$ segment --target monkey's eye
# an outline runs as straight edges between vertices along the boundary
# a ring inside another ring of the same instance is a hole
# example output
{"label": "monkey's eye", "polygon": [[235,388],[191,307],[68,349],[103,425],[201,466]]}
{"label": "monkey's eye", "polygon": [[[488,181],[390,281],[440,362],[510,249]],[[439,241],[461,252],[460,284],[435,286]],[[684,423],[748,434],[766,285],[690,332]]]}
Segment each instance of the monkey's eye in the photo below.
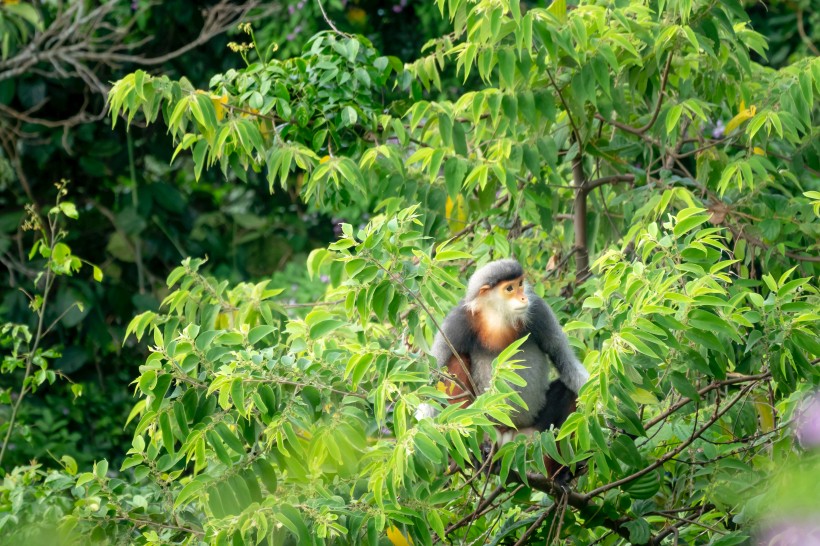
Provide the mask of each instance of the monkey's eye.
{"label": "monkey's eye", "polygon": [[519,287],[523,287],[523,280],[519,282]]}
{"label": "monkey's eye", "polygon": [[513,290],[513,286],[511,285],[507,285],[506,290],[508,292],[512,292]]}

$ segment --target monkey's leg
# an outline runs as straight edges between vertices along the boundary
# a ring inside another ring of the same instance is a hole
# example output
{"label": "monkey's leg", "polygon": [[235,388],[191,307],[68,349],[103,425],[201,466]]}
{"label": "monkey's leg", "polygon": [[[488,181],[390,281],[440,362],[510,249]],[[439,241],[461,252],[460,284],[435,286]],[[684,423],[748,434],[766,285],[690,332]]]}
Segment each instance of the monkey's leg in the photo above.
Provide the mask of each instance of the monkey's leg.
{"label": "monkey's leg", "polygon": [[457,380],[444,380],[445,391],[450,397],[450,404],[458,404],[463,408],[468,407],[472,402],[472,397],[476,396],[476,393],[472,391],[473,380],[471,376],[472,368],[472,363],[469,355],[465,353],[460,353],[461,361],[455,356],[451,357],[446,366],[447,370]]}
{"label": "monkey's leg", "polygon": [[[557,429],[565,422],[567,418],[576,408],[577,395],[559,379],[558,379],[551,382],[547,392],[545,405],[536,417],[535,428],[541,431],[548,430],[552,427]],[[566,468],[549,458],[544,458],[548,473],[552,477],[560,484],[567,484],[573,477],[572,473]]]}
{"label": "monkey's leg", "polygon": [[551,382],[547,392],[545,405],[536,416],[534,428],[540,431],[547,430],[551,427],[559,428],[571,413],[575,412],[576,406],[577,395],[563,383],[559,378]]}

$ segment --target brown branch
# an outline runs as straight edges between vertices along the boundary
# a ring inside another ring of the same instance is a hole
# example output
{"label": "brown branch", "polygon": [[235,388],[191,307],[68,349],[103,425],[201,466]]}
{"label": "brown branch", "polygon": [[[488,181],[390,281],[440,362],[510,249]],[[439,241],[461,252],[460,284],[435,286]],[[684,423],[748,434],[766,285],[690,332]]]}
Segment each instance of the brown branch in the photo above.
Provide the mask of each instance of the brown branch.
{"label": "brown branch", "polygon": [[584,185],[583,190],[587,195],[594,189],[607,184],[612,184],[622,182],[632,182],[635,180],[635,176],[631,174],[620,174],[616,175],[599,178],[595,180],[589,181]]}
{"label": "brown branch", "polygon": [[[522,546],[526,544],[531,535],[534,534],[548,516],[554,511],[558,503],[555,503],[542,511],[542,512],[514,545],[515,546]],[[566,505],[562,504],[562,509]]]}
{"label": "brown branch", "polygon": [[561,90],[554,79],[551,71],[547,66],[546,71],[551,83],[554,88],[565,111],[566,111],[568,120],[572,128],[573,133],[579,146],[579,156],[580,154],[580,147],[582,142],[578,128],[574,121],[569,107],[563,96]]}
{"label": "brown branch", "polygon": [[[698,395],[702,396],[716,389],[728,386],[742,383],[766,380],[771,378],[771,372],[766,372],[754,375],[744,375],[738,374],[725,380],[716,381],[699,390]],[[648,430],[667,418],[681,408],[694,400],[690,398],[683,397],[664,412],[647,422],[644,426],[645,430]]]}
{"label": "brown branch", "polygon": [[[585,498],[585,496],[576,492],[557,485],[553,479],[536,473],[527,473],[526,479],[530,486],[535,489],[548,494],[556,498],[566,495],[566,501],[568,505],[578,510],[585,520],[591,520],[599,518],[602,508],[601,506]],[[604,517],[602,520],[601,525],[609,529],[628,540],[630,535],[629,530],[622,525],[627,521],[617,521]]]}
{"label": "brown branch", "polygon": [[814,55],[820,56],[820,50],[815,46],[810,38],[807,34],[805,30],[803,18],[803,9],[798,9],[796,13],[797,17],[797,29],[800,36],[803,41],[808,47]]}
{"label": "brown branch", "polygon": [[555,268],[548,272],[546,276],[542,278],[547,281],[551,276],[564,267],[571,257],[578,251],[578,247],[573,247],[567,255],[562,258],[561,262],[558,263]]}
{"label": "brown branch", "polygon": [[660,467],[668,461],[680,453],[690,445],[712,426],[730,409],[755,387],[757,383],[753,383],[742,389],[738,395],[722,407],[718,406],[710,419],[701,427],[693,432],[691,436],[681,443],[678,447],[662,456],[653,463],[642,469],[628,476],[601,486],[583,495],[583,498],[587,501],[605,492],[633,481]]}
{"label": "brown branch", "polygon": [[340,31],[329,17],[326,12],[323,5],[321,0],[316,0],[321,12],[322,16],[324,20],[336,34],[343,36],[348,36],[348,35]]}
{"label": "brown branch", "polygon": [[134,41],[126,40],[137,18],[133,17],[117,28],[110,24],[106,19],[118,8],[119,0],[108,0],[88,12],[84,11],[84,3],[74,3],[59,15],[42,31],[37,33],[27,45],[10,58],[0,62],[0,81],[13,78],[37,70],[46,78],[59,79],[74,77],[81,78],[88,88],[99,94],[107,94],[108,86],[97,75],[90,63],[98,63],[108,66],[130,63],[145,66],[159,65],[182,55],[232,28],[241,20],[255,20],[270,14],[274,7],[268,7],[249,17],[250,11],[260,6],[259,0],[250,0],[238,4],[224,0],[204,11],[204,21],[197,38],[175,50],[156,57],[151,57],[130,53],[154,38],[150,36]]}
{"label": "brown branch", "polygon": [[[462,527],[481,517],[498,506],[494,502],[500,495],[506,491],[504,485],[500,485],[495,489],[481,501],[475,510],[447,528],[444,535],[448,535]],[[507,496],[509,498],[525,486],[519,483]]]}
{"label": "brown branch", "polygon": [[[735,237],[746,240],[751,245],[766,250],[772,249],[771,246],[753,236],[744,233],[742,229],[728,224],[727,226]],[[797,253],[792,251],[784,250],[783,254],[787,257],[795,260],[807,262],[820,263],[820,256],[816,255],[806,255]]]}
{"label": "brown branch", "polygon": [[[585,191],[586,181],[583,166],[583,157],[579,150],[578,155],[574,158],[572,166],[573,180],[573,185],[576,191],[573,208],[573,218],[575,245],[577,252],[576,265],[578,280],[584,280],[589,274],[589,254],[587,244],[587,206],[586,199],[587,195]],[[578,144],[580,147],[580,140]]]}

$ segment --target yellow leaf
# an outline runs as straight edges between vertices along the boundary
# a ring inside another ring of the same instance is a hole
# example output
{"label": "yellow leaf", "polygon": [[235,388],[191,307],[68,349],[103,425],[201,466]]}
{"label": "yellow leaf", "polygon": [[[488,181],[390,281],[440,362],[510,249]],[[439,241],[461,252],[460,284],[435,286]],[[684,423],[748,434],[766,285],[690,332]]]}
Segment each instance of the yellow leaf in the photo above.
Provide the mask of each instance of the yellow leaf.
{"label": "yellow leaf", "polygon": [[641,404],[650,405],[654,405],[658,404],[658,400],[656,396],[652,393],[644,389],[638,388],[631,394],[632,399],[636,402]]}
{"label": "yellow leaf", "polygon": [[549,12],[553,14],[560,22],[565,23],[567,20],[567,7],[566,0],[554,0],[547,10]]}
{"label": "yellow leaf", "polygon": [[729,121],[725,128],[724,134],[728,135],[729,134],[745,122],[755,116],[756,112],[756,106],[752,104],[749,108],[745,108],[745,103],[741,101],[739,113]]}
{"label": "yellow leaf", "polygon": [[757,394],[754,398],[754,403],[759,419],[761,432],[766,433],[772,431],[775,426],[775,416],[774,409],[770,404],[768,398],[763,394]]}
{"label": "yellow leaf", "polygon": [[215,109],[216,115],[217,120],[220,121],[224,118],[226,110],[225,106],[228,102],[228,95],[220,96],[215,94],[211,94],[210,97]]}
{"label": "yellow leaf", "polygon": [[327,162],[331,159],[329,155],[326,155],[321,158],[319,163],[322,164]]}
{"label": "yellow leaf", "polygon": [[410,546],[413,544],[412,539],[408,539],[396,526],[392,526],[387,529],[386,533],[388,538],[394,546]]}
{"label": "yellow leaf", "polygon": [[754,147],[753,149],[753,153],[757,155],[764,156],[766,155],[765,151],[762,148],[758,147]]}
{"label": "yellow leaf", "polygon": [[468,215],[467,210],[466,201],[463,196],[459,194],[454,202],[449,196],[448,196],[445,207],[445,217],[452,233],[455,233],[465,228],[467,224],[467,219]]}

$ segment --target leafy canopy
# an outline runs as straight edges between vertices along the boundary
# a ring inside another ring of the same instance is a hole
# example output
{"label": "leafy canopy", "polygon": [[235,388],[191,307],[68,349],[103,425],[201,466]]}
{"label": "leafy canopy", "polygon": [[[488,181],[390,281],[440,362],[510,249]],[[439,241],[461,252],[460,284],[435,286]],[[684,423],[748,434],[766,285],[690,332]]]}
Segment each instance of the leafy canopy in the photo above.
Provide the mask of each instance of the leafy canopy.
{"label": "leafy canopy", "polygon": [[[168,277],[170,292],[161,311],[135,317],[129,331],[152,340],[152,352],[135,384],[140,397],[131,417],[139,422],[123,475],[110,478],[106,462],[78,478],[74,508],[60,528],[144,543],[377,543],[385,535],[393,542],[540,540],[559,535],[580,543],[657,543],[676,540],[739,544],[768,516],[767,481],[783,467],[817,476],[817,454],[797,455],[788,426],[801,396],[818,382],[817,209],[820,205],[816,94],[820,92],[820,59],[805,58],[777,71],[761,65],[767,42],[751,28],[740,3],[692,0],[584,2],[570,9],[562,0],[542,9],[499,0],[438,2],[454,31],[429,45],[426,56],[403,67],[360,38],[321,32],[296,59],[260,61],[213,78],[209,91],[139,71],[116,83],[110,94],[112,115],[164,122],[181,152],[191,148],[197,172],[217,164],[226,172],[264,171],[270,185],[296,189],[310,206],[329,211],[367,202],[378,215],[361,227],[345,224],[339,241],[310,255],[308,270],[330,280],[325,299],[303,316],[284,306],[265,283],[232,286],[203,274],[201,259],[188,259]],[[506,423],[514,398],[515,346],[500,357],[492,388],[466,409],[449,406],[434,419],[413,420],[418,403],[444,404],[425,351],[441,318],[458,298],[465,272],[476,262],[515,254],[558,310],[548,279],[575,254],[580,305],[564,323],[593,377],[580,395],[579,409],[559,430],[505,445],[495,456],[497,472],[485,473],[482,440],[495,435],[491,418]],[[565,495],[545,476],[544,455],[585,471]],[[442,73],[453,68],[465,83],[459,90],[442,85]]]}

